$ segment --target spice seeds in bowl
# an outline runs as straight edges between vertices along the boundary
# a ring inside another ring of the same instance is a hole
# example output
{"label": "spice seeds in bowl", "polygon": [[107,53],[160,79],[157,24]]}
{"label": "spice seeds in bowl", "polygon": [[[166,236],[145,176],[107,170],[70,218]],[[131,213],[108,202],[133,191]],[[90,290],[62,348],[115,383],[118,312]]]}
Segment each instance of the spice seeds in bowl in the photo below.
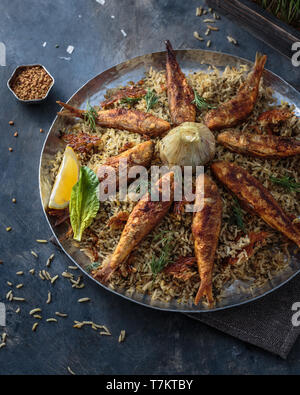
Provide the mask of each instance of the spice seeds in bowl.
{"label": "spice seeds in bowl", "polygon": [[35,64],[31,65],[22,65],[17,67],[14,71],[7,83],[8,88],[12,93],[18,101],[29,104],[39,103],[43,101],[48,97],[49,93],[53,86],[55,82],[54,78],[44,66],[39,64]]}

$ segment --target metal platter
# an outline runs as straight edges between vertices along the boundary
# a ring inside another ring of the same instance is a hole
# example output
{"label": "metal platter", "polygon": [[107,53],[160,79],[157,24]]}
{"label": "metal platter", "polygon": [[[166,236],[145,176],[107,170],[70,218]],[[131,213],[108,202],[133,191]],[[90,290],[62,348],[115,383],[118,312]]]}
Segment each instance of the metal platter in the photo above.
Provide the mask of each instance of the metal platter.
{"label": "metal platter", "polygon": [[[70,259],[89,277],[103,288],[127,299],[145,306],[157,309],[185,313],[210,312],[224,309],[251,302],[277,289],[300,272],[300,257],[293,256],[289,265],[261,287],[257,288],[253,291],[241,293],[239,289],[240,281],[236,281],[226,289],[224,298],[218,303],[214,309],[209,309],[203,303],[198,306],[179,304],[174,300],[168,303],[154,300],[148,295],[138,293],[128,294],[125,289],[112,289],[94,280],[86,269],[90,262],[86,255],[69,240],[59,241],[66,230],[65,226],[54,227],[51,218],[47,216],[45,209],[47,206],[52,186],[50,182],[49,172],[51,167],[50,162],[58,151],[64,149],[64,144],[59,137],[59,131],[71,125],[73,121],[63,117],[56,117],[49,131],[42,150],[40,161],[39,178],[40,194],[44,212],[50,227],[58,243]],[[131,81],[137,81],[143,78],[146,71],[151,67],[160,70],[165,68],[165,52],[158,52],[138,57],[122,63],[105,71],[89,81],[72,96],[68,103],[76,107],[85,109],[87,100],[93,105],[98,105],[104,97],[105,92],[109,89],[124,85]],[[183,72],[187,73],[208,69],[208,65],[213,65],[223,71],[226,66],[235,67],[245,64],[251,67],[253,63],[247,60],[223,53],[201,50],[177,50],[176,55]],[[282,100],[295,105],[295,114],[300,117],[300,93],[279,77],[266,69],[263,75],[265,85],[272,87],[276,99],[278,103]]]}

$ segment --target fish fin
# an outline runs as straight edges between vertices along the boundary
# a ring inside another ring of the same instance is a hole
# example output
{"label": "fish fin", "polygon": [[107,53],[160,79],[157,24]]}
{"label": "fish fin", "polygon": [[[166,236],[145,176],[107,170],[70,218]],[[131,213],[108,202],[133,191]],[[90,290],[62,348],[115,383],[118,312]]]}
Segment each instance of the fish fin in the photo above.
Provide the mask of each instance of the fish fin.
{"label": "fish fin", "polygon": [[58,104],[64,108],[65,109],[57,114],[60,116],[68,116],[73,117],[84,118],[84,115],[85,111],[78,109],[60,101],[57,101],[57,105]]}
{"label": "fish fin", "polygon": [[208,304],[211,306],[214,304],[214,300],[212,290],[212,284],[211,280],[203,280],[205,281],[201,281],[198,292],[197,292],[194,303],[197,305],[203,296],[206,296]]}
{"label": "fish fin", "polygon": [[94,273],[93,272],[93,277],[97,280],[104,284],[108,282],[109,279],[116,269],[116,268],[111,267],[110,262],[111,264],[111,260],[109,259],[101,268]]}

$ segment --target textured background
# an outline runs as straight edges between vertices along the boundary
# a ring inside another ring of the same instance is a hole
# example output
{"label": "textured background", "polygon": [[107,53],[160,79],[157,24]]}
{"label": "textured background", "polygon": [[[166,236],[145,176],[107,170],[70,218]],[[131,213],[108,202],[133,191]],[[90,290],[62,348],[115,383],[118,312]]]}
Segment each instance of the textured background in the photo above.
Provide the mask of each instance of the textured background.
{"label": "textured background", "polygon": [[[17,302],[7,303],[7,327],[0,330],[8,332],[7,347],[0,349],[0,374],[66,374],[68,365],[78,374],[171,374],[298,373],[300,366],[300,341],[296,343],[287,361],[241,342],[182,315],[155,311],[138,306],[109,293],[87,279],[83,290],[72,289],[68,281],[61,278],[52,286],[27,272],[31,268],[44,269],[46,260],[53,251],[56,255],[50,270],[51,275],[63,273],[71,262],[51,244],[39,245],[34,241],[38,238],[49,238],[51,234],[42,212],[38,189],[38,165],[40,153],[46,134],[39,133],[40,127],[47,131],[58,109],[55,99],[66,100],[89,79],[107,68],[132,57],[163,49],[163,40],[169,38],[175,48],[205,48],[205,44],[193,38],[194,31],[204,34],[205,27],[195,15],[195,8],[205,2],[198,0],[107,0],[103,6],[95,0],[0,0],[0,40],[7,46],[7,67],[0,67],[0,129],[1,133],[0,148],[0,259],[4,262],[0,267],[0,302],[6,302],[5,296],[9,289],[5,282],[24,283],[24,288],[13,292],[28,301],[20,305],[21,313],[16,315]],[[211,49],[218,50],[253,59],[257,50],[268,54],[267,67],[295,86],[299,85],[299,69],[293,67],[290,62],[223,16],[218,23],[220,31],[211,33]],[[39,106],[25,106],[16,102],[6,86],[6,82],[16,65],[36,62],[44,64],[55,78],[56,84],[47,102]],[[69,313],[68,319],[59,319],[58,324],[41,321],[36,333],[31,332],[33,320],[27,313],[36,306],[42,306],[44,319],[54,315],[55,310]],[[114,336],[102,337],[90,328],[72,329],[73,320],[88,320],[107,325]],[[118,335],[123,328],[127,333],[126,342],[118,344]],[[84,305],[77,303],[77,298],[88,296],[93,301]],[[234,46],[225,39],[228,34],[236,38],[240,45]],[[48,289],[53,293],[53,304],[45,305]],[[76,49],[71,56],[65,52],[68,45],[73,45]],[[29,252],[33,249],[40,255],[37,261]],[[24,277],[15,276],[18,270],[24,270]],[[15,127],[8,126],[9,120],[15,120]],[[128,37],[123,37],[120,29],[124,29]],[[16,130],[19,134],[18,139],[12,136]],[[16,205],[10,201],[14,196],[17,200]],[[8,226],[12,226],[12,232],[4,230]],[[14,151],[10,153],[7,147],[12,147]],[[69,61],[59,57],[71,57]]]}

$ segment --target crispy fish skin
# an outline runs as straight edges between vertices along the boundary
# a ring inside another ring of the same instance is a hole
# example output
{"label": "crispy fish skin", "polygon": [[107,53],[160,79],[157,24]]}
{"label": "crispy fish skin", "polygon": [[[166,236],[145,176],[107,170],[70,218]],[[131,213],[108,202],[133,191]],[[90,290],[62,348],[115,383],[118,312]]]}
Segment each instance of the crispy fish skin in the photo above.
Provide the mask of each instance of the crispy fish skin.
{"label": "crispy fish skin", "polygon": [[260,79],[262,75],[267,57],[258,53],[257,52],[253,71],[248,76],[245,81],[240,87],[236,96],[229,101],[222,104],[216,109],[213,109],[208,112],[205,117],[205,123],[212,131],[235,126],[247,118],[253,110],[256,101],[258,96]]}
{"label": "crispy fish skin", "polygon": [[262,158],[281,158],[298,155],[300,154],[300,141],[294,138],[274,135],[264,135],[245,133],[245,134],[229,130],[221,133],[217,136],[217,141],[230,150],[236,152],[243,154],[250,155]]}
{"label": "crispy fish skin", "polygon": [[[113,128],[138,133],[150,137],[156,137],[160,136],[169,130],[172,126],[168,122],[149,113],[142,112],[137,110],[118,108],[116,109],[102,110],[97,113],[96,124],[103,127]],[[67,116],[76,117],[84,119],[85,111],[73,107],[65,103],[58,101],[56,102],[67,110],[58,113],[59,116]]]}
{"label": "crispy fish skin", "polygon": [[[201,281],[199,289],[195,298],[195,304],[196,306],[204,295],[205,295],[210,306],[215,302],[214,301],[212,290],[212,274],[216,250],[217,248],[221,227],[222,215],[222,200],[216,184],[212,180],[208,175],[200,175],[197,179],[196,183],[197,189],[195,202],[195,206],[198,207],[199,211],[195,212],[192,225],[192,232],[194,239],[194,243],[195,255],[197,259],[198,269]],[[199,190],[204,181],[204,196]],[[202,210],[200,209],[202,204],[203,204]]]}
{"label": "crispy fish skin", "polygon": [[266,126],[270,124],[278,124],[279,122],[288,120],[292,115],[293,117],[293,112],[287,109],[271,109],[273,110],[266,111],[260,114],[260,115],[257,120],[260,125],[262,126]]}
{"label": "crispy fish skin", "polygon": [[288,238],[294,242],[300,247],[300,232],[292,222],[290,216],[285,213],[271,194],[256,178],[251,175],[243,168],[229,162],[223,161],[218,161],[211,164],[211,169],[219,180],[238,197],[242,204],[259,215],[269,226],[281,232]]}
{"label": "crispy fish skin", "polygon": [[174,172],[169,172],[159,179],[155,186],[161,194],[162,189],[167,188],[170,184],[170,199],[167,201],[152,201],[149,192],[146,193],[136,205],[130,215],[121,235],[118,245],[107,263],[101,268],[93,273],[95,278],[102,282],[107,282],[112,273],[127,259],[133,250],[158,224],[164,217],[167,213],[174,199]]}
{"label": "crispy fish skin", "polygon": [[184,74],[181,70],[170,42],[167,39],[166,44],[167,56],[166,69],[166,73],[168,96],[169,107],[172,125],[173,124],[177,126],[185,122],[195,122],[196,118],[196,107],[192,102],[194,99],[194,94],[192,89],[189,85]]}
{"label": "crispy fish skin", "polygon": [[[116,175],[117,189],[119,184],[119,177],[120,164],[122,160],[126,159],[127,169],[127,177],[129,171],[132,167],[137,166],[149,167],[154,153],[155,144],[151,140],[138,144],[132,148],[123,152],[116,156],[111,157],[103,164],[98,167],[97,171],[97,175],[100,182],[104,181],[109,175],[104,173],[106,168],[111,168],[115,170]],[[130,178],[129,181],[133,181]],[[121,167],[122,169],[122,163]]]}

